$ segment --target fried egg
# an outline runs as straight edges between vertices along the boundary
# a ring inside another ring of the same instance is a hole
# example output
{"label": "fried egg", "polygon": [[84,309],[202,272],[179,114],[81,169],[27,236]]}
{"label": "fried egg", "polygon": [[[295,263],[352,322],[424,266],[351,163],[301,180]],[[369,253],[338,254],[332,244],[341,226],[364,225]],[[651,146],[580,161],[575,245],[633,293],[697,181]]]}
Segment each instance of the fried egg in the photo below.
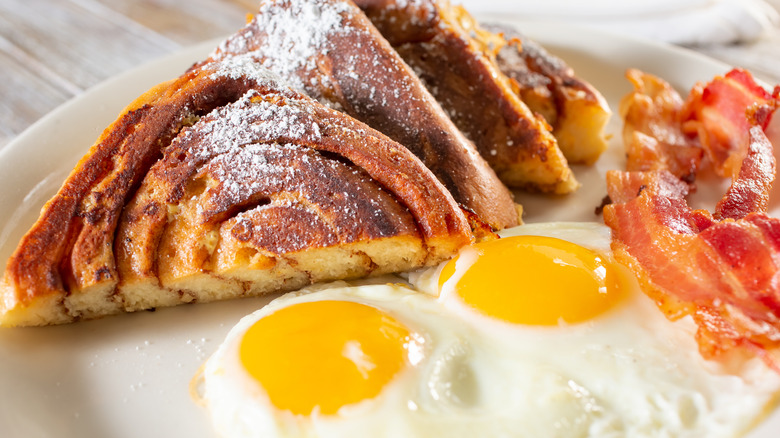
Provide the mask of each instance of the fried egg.
{"label": "fried egg", "polygon": [[312,287],[280,297],[237,323],[200,373],[201,393],[219,435],[225,437],[648,437],[735,437],[749,429],[772,406],[780,389],[780,377],[757,360],[733,356],[726,362],[705,361],[698,353],[691,320],[668,321],[639,289],[633,274],[611,257],[609,229],[599,224],[556,223],[523,226],[504,231],[501,239],[465,247],[455,259],[436,267],[392,278],[390,282],[336,283]]}

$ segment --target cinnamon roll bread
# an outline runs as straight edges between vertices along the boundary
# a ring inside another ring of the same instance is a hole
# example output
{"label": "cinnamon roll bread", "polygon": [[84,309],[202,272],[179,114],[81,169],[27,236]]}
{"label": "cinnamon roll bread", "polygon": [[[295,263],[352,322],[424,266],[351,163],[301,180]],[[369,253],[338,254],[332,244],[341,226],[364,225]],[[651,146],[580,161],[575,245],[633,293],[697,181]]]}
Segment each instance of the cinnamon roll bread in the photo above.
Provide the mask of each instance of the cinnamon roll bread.
{"label": "cinnamon roll bread", "polygon": [[593,164],[607,147],[604,130],[612,112],[606,101],[599,91],[589,83],[576,75],[573,69],[562,59],[550,53],[540,45],[509,26],[489,25],[485,27],[505,41],[496,55],[496,61],[500,70],[510,78],[516,93],[524,100],[533,111],[543,115],[552,128],[561,150],[570,163]]}
{"label": "cinnamon roll bread", "polygon": [[499,36],[483,30],[461,6],[452,6],[447,0],[424,0],[412,2],[396,0],[357,0],[356,2],[426,85],[458,127],[474,142],[480,153],[506,185],[538,192],[564,194],[576,190],[578,184],[545,119],[531,110],[514,90],[511,82],[497,67],[495,55],[506,42]]}
{"label": "cinnamon roll bread", "polygon": [[201,302],[294,289],[311,282],[406,270],[443,260],[474,238],[468,220],[448,191],[412,152],[379,132],[286,86],[248,54],[200,64],[175,80],[159,85],[137,99],[107,128],[50,201],[9,260],[0,290],[0,324],[7,326],[57,324],[111,314],[197,301]]}
{"label": "cinnamon roll bread", "polygon": [[210,61],[251,52],[263,65],[281,76],[295,88],[328,105],[362,121],[403,145],[417,155],[445,186],[459,203],[496,229],[515,225],[519,222],[518,212],[511,195],[471,142],[461,133],[415,74],[359,8],[351,0],[262,0],[258,13],[244,28],[224,42],[212,55]]}

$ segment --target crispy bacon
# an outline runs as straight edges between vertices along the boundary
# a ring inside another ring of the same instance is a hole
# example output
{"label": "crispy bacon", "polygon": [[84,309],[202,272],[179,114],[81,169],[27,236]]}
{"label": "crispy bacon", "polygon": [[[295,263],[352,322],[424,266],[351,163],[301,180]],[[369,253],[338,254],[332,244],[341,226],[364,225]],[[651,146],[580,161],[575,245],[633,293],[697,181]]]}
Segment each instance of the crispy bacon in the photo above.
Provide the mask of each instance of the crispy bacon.
{"label": "crispy bacon", "polygon": [[[748,128],[755,124],[765,130],[777,105],[780,94],[780,86],[775,87],[771,94],[758,84],[749,72],[741,69],[734,69],[722,76],[718,76],[708,83],[699,83],[694,86],[685,101],[666,81],[653,75],[631,68],[625,74],[635,89],[621,100],[620,113],[624,120],[623,136],[627,157],[626,170],[632,171],[667,170],[684,181],[692,183],[706,153],[716,172],[722,176],[734,176],[746,152]],[[745,116],[746,110],[750,110],[752,120],[748,121]]]}
{"label": "crispy bacon", "polygon": [[776,162],[774,158],[772,145],[766,137],[763,130],[760,126],[753,126],[748,131],[748,149],[737,174],[723,199],[718,202],[715,212],[716,219],[724,219],[728,218],[737,219],[741,218],[752,212],[766,212],[769,200],[769,193],[775,177]]}
{"label": "crispy bacon", "polygon": [[[736,69],[705,84],[697,84],[684,102],[668,83],[652,75],[633,70],[626,73],[636,89],[621,101],[627,157],[627,172],[611,171],[607,174],[608,195],[614,203],[603,208],[604,221],[613,231],[612,247],[617,257],[636,272],[643,289],[671,320],[690,315],[697,324],[697,339],[702,355],[711,358],[736,349],[752,350],[780,373],[780,218],[770,218],[766,213],[776,165],[772,146],[764,132],[780,100],[780,85],[770,93],[760,86],[747,71]],[[696,174],[708,159],[717,174],[732,177],[732,184],[711,215],[707,210],[692,210],[685,200]]]}
{"label": "crispy bacon", "polygon": [[768,192],[774,179],[775,161],[771,146],[756,116],[748,120],[754,126],[747,131],[747,151],[731,187],[718,205],[715,216],[704,210],[692,210],[685,200],[688,186],[666,170],[639,172],[610,171],[607,175],[608,192],[614,203],[604,208],[604,221],[613,231],[613,249],[617,257],[636,272],[644,290],[672,320],[690,314],[698,325],[697,338],[701,353],[710,359],[734,348],[748,348],[761,356],[780,373],[780,229],[780,219],[769,217],[765,214]]}
{"label": "crispy bacon", "polygon": [[[741,160],[745,153],[749,127],[756,123],[764,130],[769,123],[780,91],[780,86],[776,86],[771,94],[758,84],[748,71],[740,69],[733,69],[723,76],[719,76],[706,84],[699,83],[693,87],[685,103],[681,114],[683,123],[682,130],[688,135],[697,137],[720,176],[731,176],[739,169]],[[765,109],[756,113],[756,120],[748,121],[745,117],[745,110],[751,107],[760,107]]]}
{"label": "crispy bacon", "polygon": [[667,170],[679,178],[690,181],[698,169],[704,153],[696,137],[689,136],[682,131],[683,117],[683,99],[667,82],[653,75],[630,68],[625,74],[635,89],[620,101],[620,113],[624,120],[623,138],[626,146],[627,170],[632,171]]}

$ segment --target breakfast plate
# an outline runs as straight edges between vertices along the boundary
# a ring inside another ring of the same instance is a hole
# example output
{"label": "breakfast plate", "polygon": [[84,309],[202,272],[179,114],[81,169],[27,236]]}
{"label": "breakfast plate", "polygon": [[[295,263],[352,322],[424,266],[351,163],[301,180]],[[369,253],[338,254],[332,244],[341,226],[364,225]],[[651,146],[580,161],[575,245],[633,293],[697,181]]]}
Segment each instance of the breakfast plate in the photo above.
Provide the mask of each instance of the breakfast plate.
{"label": "breakfast plate", "polygon": [[[110,437],[167,436],[215,437],[206,413],[190,396],[190,380],[239,318],[261,307],[271,299],[265,297],[136,313],[64,326],[0,330],[0,432],[4,438],[41,437]],[[0,205],[6,207],[0,211],[0,259],[5,260],[34,219],[45,201],[52,196],[81,156],[124,106],[153,85],[176,76],[210,52],[219,42],[211,41],[181,51],[111,79],[81,95],[40,120],[0,152]],[[663,77],[679,90],[687,90],[698,80],[707,80],[730,69],[726,65],[683,49],[566,25],[510,22],[562,58],[603,93],[615,113],[620,99],[632,88],[624,76],[625,68],[634,67]],[[525,206],[525,222],[560,221],[601,221],[594,211],[606,193],[603,176],[607,169],[621,167],[620,122],[616,115],[609,124],[610,148],[595,166],[574,168],[583,187],[573,196],[552,198],[518,193],[518,200]],[[771,438],[780,430],[780,411],[776,411],[747,436],[751,438]],[[695,201],[705,208],[724,191],[729,182],[704,183]],[[777,122],[770,129],[770,138],[779,139]],[[777,202],[771,205],[775,217],[780,211]]]}

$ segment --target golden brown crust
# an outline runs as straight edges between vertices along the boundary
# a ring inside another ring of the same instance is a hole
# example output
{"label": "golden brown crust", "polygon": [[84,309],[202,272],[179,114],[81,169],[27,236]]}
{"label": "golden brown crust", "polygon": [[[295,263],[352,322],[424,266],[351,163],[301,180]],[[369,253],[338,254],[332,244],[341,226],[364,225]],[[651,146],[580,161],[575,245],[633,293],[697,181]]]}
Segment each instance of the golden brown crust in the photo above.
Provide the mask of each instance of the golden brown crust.
{"label": "golden brown crust", "polygon": [[[292,191],[328,216],[330,239],[344,238],[340,241],[308,242],[299,247],[307,231],[300,229],[293,233],[261,235],[264,246],[274,236],[273,250],[264,247],[265,252],[281,254],[309,247],[349,243],[358,238],[368,240],[411,231],[408,224],[397,230],[394,218],[412,215],[415,225],[430,242],[430,251],[441,250],[435,242],[439,238],[449,239],[453,234],[464,234],[464,224],[436,183],[408,151],[362,124],[337,112],[318,105],[300,96],[294,98],[268,94],[253,103],[244,103],[245,108],[258,107],[256,111],[246,114],[239,122],[255,135],[243,135],[242,142],[259,146],[257,153],[270,169],[284,169],[290,178],[239,172],[232,181],[246,187],[239,203],[224,196],[212,196],[197,204],[198,218],[192,218],[190,226],[204,226],[203,234],[210,232],[209,223],[222,221],[237,209],[245,211],[265,205],[263,220],[282,203],[299,200],[279,194]],[[223,119],[210,115],[174,143],[163,158],[150,171],[138,194],[124,214],[127,219],[117,238],[118,246],[132,235],[133,245],[140,246],[142,257],[137,253],[126,259],[119,250],[120,263],[128,262],[128,270],[142,276],[153,275],[158,242],[169,221],[171,205],[178,210],[182,200],[202,195],[217,179],[209,173],[232,176],[234,169],[209,161],[227,157],[210,143],[221,140],[210,135],[226,128],[217,126]],[[271,107],[285,108],[296,117],[297,134],[278,132],[271,136],[255,127],[267,121],[262,118],[271,112]],[[279,146],[267,141],[305,146],[312,149],[305,155],[295,158],[302,150],[286,147],[286,155],[280,155]],[[398,210],[397,201],[377,187],[365,185],[372,178],[405,202],[405,208]],[[326,160],[332,168],[320,166],[317,170],[304,166],[324,160],[323,154],[334,154],[347,162],[343,164],[336,158]],[[300,224],[289,223],[290,230],[298,228]],[[362,190],[355,183],[359,174]],[[270,165],[283,158],[286,162]],[[276,227],[269,222],[262,227]],[[241,236],[255,236],[242,231]],[[338,214],[350,210],[349,216]],[[203,259],[192,265],[203,264]]]}
{"label": "golden brown crust", "polygon": [[489,30],[501,35],[505,40],[505,45],[498,51],[496,59],[499,69],[511,79],[516,91],[535,113],[542,114],[553,128],[553,132],[564,155],[572,163],[593,164],[607,147],[604,130],[612,111],[599,91],[589,83],[576,75],[573,69],[561,59],[551,54],[540,45],[511,28],[503,26],[486,26]]}
{"label": "golden brown crust", "polygon": [[[22,240],[17,250],[8,261],[5,277],[8,283],[14,285],[20,301],[25,304],[42,295],[59,294],[66,290],[73,292],[98,287],[104,290],[117,282],[112,243],[119,213],[127,198],[131,194],[164,147],[193,114],[204,112],[237,98],[253,85],[249,82],[209,78],[210,71],[192,71],[179,79],[154,88],[137,99],[119,119],[107,128],[90,151],[78,164],[55,197],[46,205],[40,218]],[[89,313],[90,309],[73,311]]]}
{"label": "golden brown crust", "polygon": [[406,61],[421,78],[455,123],[474,142],[482,156],[496,172],[502,181],[510,186],[541,192],[563,194],[575,190],[578,185],[545,120],[532,112],[513,90],[508,79],[496,66],[494,55],[503,39],[482,30],[462,7],[453,7],[446,1],[431,0],[411,3],[394,1],[359,0],[358,3]]}
{"label": "golden brown crust", "polygon": [[216,59],[229,54],[254,53],[267,66],[281,75],[294,86],[367,124],[407,147],[439,178],[456,200],[496,229],[516,225],[519,219],[510,193],[487,164],[480,157],[473,144],[464,137],[415,75],[366,17],[352,2],[344,0],[329,0],[317,3],[316,17],[309,15],[311,4],[305,5],[300,0],[270,0],[262,3],[260,12],[243,30],[226,41],[212,57]]}
{"label": "golden brown crust", "polygon": [[4,325],[43,325],[196,300],[204,301],[293,288],[308,282],[406,269],[441,260],[473,239],[468,222],[449,193],[410,151],[361,123],[278,84],[248,56],[206,64],[141,96],[107,129],[67,179],[8,262],[0,304],[0,322]]}

